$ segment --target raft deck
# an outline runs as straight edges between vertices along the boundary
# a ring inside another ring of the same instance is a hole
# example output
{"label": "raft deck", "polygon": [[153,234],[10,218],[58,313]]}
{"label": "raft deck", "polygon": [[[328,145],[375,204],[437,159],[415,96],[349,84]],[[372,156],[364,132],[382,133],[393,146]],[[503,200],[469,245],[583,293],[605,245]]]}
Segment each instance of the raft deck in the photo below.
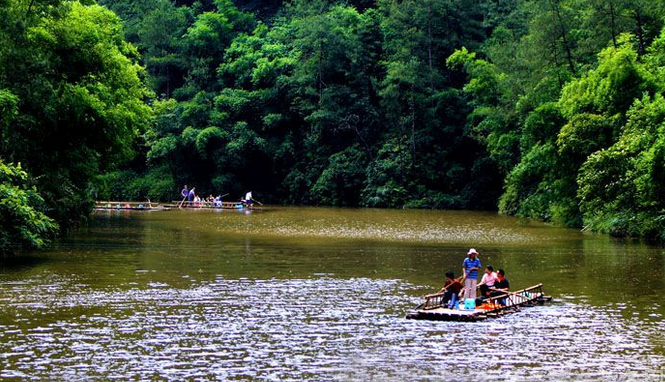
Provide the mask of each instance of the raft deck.
{"label": "raft deck", "polygon": [[99,201],[95,203],[94,211],[121,211],[119,210],[127,211],[166,211],[170,210],[170,207],[163,205],[159,204],[155,204],[148,202],[131,202],[103,201]]}
{"label": "raft deck", "polygon": [[425,302],[407,314],[406,319],[438,320],[441,321],[468,321],[472,322],[501,316],[505,314],[517,311],[522,307],[540,305],[551,300],[551,296],[545,296],[542,290],[542,283],[534,286],[514,292],[510,292],[484,300],[484,304],[474,309],[451,309],[442,306],[443,293],[427,296]]}
{"label": "raft deck", "polygon": [[192,201],[172,201],[171,204],[167,205],[170,208],[182,208],[205,209],[219,209],[236,210],[243,209],[260,210],[263,208],[255,205],[249,206],[240,202],[221,202],[221,207],[216,205],[212,202],[202,201],[197,203]]}
{"label": "raft deck", "polygon": [[195,209],[214,209],[218,210],[222,209],[229,210],[245,210],[249,209],[254,210],[260,210],[263,208],[259,206],[248,206],[238,202],[222,202],[221,206],[217,206],[210,202],[205,202],[203,201],[198,203],[186,201],[184,202],[178,201],[174,201],[170,204],[162,204],[146,202],[129,202],[107,201],[99,201],[95,203],[94,211],[168,211],[174,209],[182,208]]}

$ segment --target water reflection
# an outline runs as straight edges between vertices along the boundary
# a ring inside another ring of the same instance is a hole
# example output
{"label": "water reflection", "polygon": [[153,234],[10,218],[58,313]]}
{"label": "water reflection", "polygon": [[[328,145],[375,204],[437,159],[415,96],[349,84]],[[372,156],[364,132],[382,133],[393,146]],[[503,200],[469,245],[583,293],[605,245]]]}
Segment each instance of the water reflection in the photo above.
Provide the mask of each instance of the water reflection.
{"label": "water reflection", "polygon": [[[665,309],[661,302],[664,285],[662,249],[614,240],[483,213],[314,209],[278,209],[245,215],[236,211],[152,213],[99,216],[90,226],[64,240],[52,251],[38,255],[47,261],[0,269],[0,379],[9,381],[82,379],[119,380],[467,380],[660,380],[665,360],[660,326]],[[440,286],[446,269],[460,270],[464,254],[470,245],[480,249],[483,263],[505,268],[515,288],[542,282],[557,302],[548,306],[529,308],[499,319],[470,324],[412,321],[403,319],[406,312],[419,302],[419,297]],[[483,233],[474,241],[466,231],[472,228]]]}

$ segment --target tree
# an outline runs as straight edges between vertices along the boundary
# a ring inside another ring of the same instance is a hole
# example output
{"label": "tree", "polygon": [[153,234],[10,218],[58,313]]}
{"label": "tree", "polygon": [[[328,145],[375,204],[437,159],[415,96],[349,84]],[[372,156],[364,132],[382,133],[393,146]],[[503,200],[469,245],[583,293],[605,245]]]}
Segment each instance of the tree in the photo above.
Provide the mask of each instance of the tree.
{"label": "tree", "polygon": [[45,205],[43,200],[37,192],[26,172],[22,170],[20,165],[7,164],[0,160],[0,253],[3,257],[23,249],[37,249],[42,248],[52,240],[57,232],[58,226],[56,222],[45,215]]}
{"label": "tree", "polygon": [[147,125],[151,115],[150,108],[143,102],[150,95],[141,79],[144,70],[136,63],[136,49],[123,40],[121,21],[111,12],[99,6],[70,2],[36,3],[26,11],[20,1],[10,1],[6,10],[20,16],[25,22],[2,24],[0,28],[1,39],[10,43],[10,49],[0,50],[0,88],[5,88],[16,96],[16,117],[11,120],[11,127],[4,129],[1,157],[7,160],[22,163],[26,171],[37,180],[37,188],[44,197],[51,214],[65,226],[90,212],[92,196],[89,192],[92,180],[99,172],[114,168],[132,155],[132,142]]}
{"label": "tree", "polygon": [[[385,75],[381,81],[380,98],[384,113],[383,124],[387,127],[382,137],[383,146],[379,146],[382,153],[386,154],[398,150],[395,154],[379,159],[367,170],[394,169],[381,174],[368,174],[368,182],[364,191],[365,199],[375,205],[395,206],[400,200],[390,197],[394,202],[379,202],[386,189],[399,190],[399,194],[406,193],[411,206],[449,208],[488,208],[496,202],[498,188],[489,192],[496,180],[496,165],[486,160],[487,154],[480,144],[466,133],[464,116],[468,107],[463,96],[452,88],[457,85],[459,76],[445,67],[445,60],[455,49],[465,45],[477,47],[484,36],[485,30],[482,24],[482,11],[477,2],[424,1],[395,1],[387,0],[378,2],[378,10],[382,16],[382,25]],[[475,193],[473,189],[488,189],[484,194]],[[396,160],[396,163],[388,165],[387,160]],[[458,23],[461,18],[466,23]]]}
{"label": "tree", "polygon": [[642,61],[638,61],[639,44],[629,44],[634,40],[627,40],[614,51],[608,49],[603,55],[608,63],[612,56],[624,57],[621,65],[613,65],[613,70],[618,70],[625,75],[612,74],[611,78],[622,81],[613,84],[612,88],[621,89],[615,97],[608,97],[610,108],[616,110],[617,105],[624,106],[627,102],[626,97],[632,94],[635,98],[621,115],[621,125],[615,129],[612,144],[592,153],[581,166],[578,178],[578,196],[585,225],[595,230],[606,232],[618,236],[638,236],[661,241],[665,240],[665,225],[663,215],[665,204],[662,200],[662,194],[665,190],[665,129],[665,100],[662,93],[665,88],[661,75],[663,68],[663,34],[647,49]]}

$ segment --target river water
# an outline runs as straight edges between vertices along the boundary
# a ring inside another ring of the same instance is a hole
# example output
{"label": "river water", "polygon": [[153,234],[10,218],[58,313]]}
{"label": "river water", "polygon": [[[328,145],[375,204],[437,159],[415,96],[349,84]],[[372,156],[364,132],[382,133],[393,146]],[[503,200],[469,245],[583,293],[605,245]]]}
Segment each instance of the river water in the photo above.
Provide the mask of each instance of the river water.
{"label": "river water", "polygon": [[[662,333],[665,284],[663,248],[486,213],[438,211],[411,211],[317,208],[272,208],[250,213],[231,211],[108,212],[94,214],[90,224],[59,242],[52,250],[24,255],[17,260],[0,265],[0,381],[84,380],[109,381],[309,380],[378,381],[498,380],[665,381],[665,338]],[[406,312],[421,302],[421,296],[439,289],[447,269],[459,273],[466,252],[471,247],[478,249],[483,264],[505,269],[513,289],[541,283],[555,302],[475,324],[405,320]]]}

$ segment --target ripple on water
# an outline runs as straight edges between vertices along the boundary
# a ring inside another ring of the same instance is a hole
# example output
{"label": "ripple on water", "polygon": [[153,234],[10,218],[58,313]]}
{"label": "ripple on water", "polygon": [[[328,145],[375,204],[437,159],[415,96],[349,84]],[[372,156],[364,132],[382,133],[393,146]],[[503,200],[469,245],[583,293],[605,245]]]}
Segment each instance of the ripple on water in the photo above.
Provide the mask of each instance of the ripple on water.
{"label": "ripple on water", "polygon": [[659,378],[665,358],[653,351],[663,345],[658,321],[624,319],[625,305],[594,309],[572,298],[552,305],[532,308],[498,319],[470,324],[412,321],[403,318],[405,312],[415,304],[416,287],[398,280],[348,279],[319,277],[314,279],[270,280],[230,280],[221,278],[186,289],[177,289],[161,284],[144,289],[94,291],[64,282],[48,286],[47,295],[37,279],[25,284],[2,285],[2,293],[10,297],[14,311],[13,323],[0,326],[0,379],[12,380],[119,379],[154,379],[179,380],[191,379],[332,380],[492,379],[497,380],[646,380]]}
{"label": "ripple on water", "polygon": [[[335,227],[327,226],[320,227],[312,226],[279,226],[272,229],[275,235],[291,237],[308,236],[336,239],[352,239],[430,243],[451,242],[487,244],[492,243],[517,243],[526,244],[536,242],[538,239],[522,232],[496,228],[480,227],[475,228],[466,226],[432,226],[428,225],[406,226],[383,225],[374,223],[376,225],[366,226],[339,226]],[[261,232],[270,232],[270,228]]]}

